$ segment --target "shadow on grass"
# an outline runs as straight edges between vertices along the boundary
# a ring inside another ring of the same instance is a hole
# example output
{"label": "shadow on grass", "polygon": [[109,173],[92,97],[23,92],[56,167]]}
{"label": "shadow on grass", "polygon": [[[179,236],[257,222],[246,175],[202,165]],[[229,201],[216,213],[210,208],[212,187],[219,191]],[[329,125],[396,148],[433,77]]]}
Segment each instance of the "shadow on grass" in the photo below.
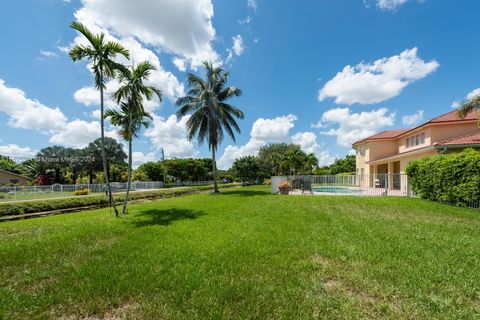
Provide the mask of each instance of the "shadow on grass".
{"label": "shadow on grass", "polygon": [[144,211],[136,217],[140,219],[132,222],[134,226],[139,227],[149,226],[156,225],[161,225],[166,226],[171,224],[175,221],[184,220],[194,220],[206,214],[204,212],[185,209],[170,208],[172,209],[152,209]]}
{"label": "shadow on grass", "polygon": [[218,194],[221,195],[235,195],[247,197],[254,196],[263,196],[270,195],[271,193],[267,191],[255,190],[246,190],[239,189],[235,190],[227,191],[222,191]]}

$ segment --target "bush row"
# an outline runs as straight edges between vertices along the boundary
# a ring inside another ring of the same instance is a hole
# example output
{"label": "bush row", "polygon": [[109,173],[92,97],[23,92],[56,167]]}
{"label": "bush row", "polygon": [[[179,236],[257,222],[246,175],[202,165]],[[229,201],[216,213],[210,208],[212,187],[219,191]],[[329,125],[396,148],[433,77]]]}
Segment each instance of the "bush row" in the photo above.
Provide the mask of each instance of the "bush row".
{"label": "bush row", "polygon": [[[89,206],[104,206],[108,205],[108,197],[104,195],[98,196],[78,197],[52,200],[47,199],[39,201],[35,201],[8,203],[0,204],[0,217],[5,216],[19,215],[31,213],[36,213],[67,209],[71,209]],[[194,187],[186,187],[171,189],[167,189],[151,191],[133,192],[129,195],[129,200],[143,200],[141,199],[153,200],[180,196],[197,193],[203,191],[212,190],[214,186],[198,186]],[[113,196],[117,203],[124,200],[124,194],[117,194]],[[228,184],[224,185],[221,185],[220,188],[227,188],[237,186],[237,184]]]}
{"label": "bush row", "polygon": [[411,188],[416,194],[425,199],[452,204],[459,206],[467,206],[480,202],[480,153],[471,149],[466,149],[464,152],[431,157],[411,162],[406,170]]}

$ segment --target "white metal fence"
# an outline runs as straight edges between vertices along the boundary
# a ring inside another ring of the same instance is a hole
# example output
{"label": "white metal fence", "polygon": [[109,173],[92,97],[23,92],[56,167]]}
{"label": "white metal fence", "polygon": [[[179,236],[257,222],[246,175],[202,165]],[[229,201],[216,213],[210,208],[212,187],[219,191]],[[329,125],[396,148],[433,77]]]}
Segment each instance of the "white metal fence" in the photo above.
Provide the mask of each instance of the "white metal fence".
{"label": "white metal fence", "polygon": [[[36,200],[36,199],[69,197],[74,196],[75,191],[82,189],[89,189],[91,194],[105,193],[107,189],[105,184],[81,184],[71,185],[53,184],[55,185],[43,186],[0,186],[0,202],[16,201],[23,200]],[[214,184],[212,181],[179,181],[168,183],[164,186],[163,182],[138,182],[136,181],[131,183],[131,190],[133,191],[159,189],[171,187],[194,186],[201,186]],[[110,182],[113,192],[122,192],[127,190],[127,183]]]}
{"label": "white metal fence", "polygon": [[317,176],[313,175],[295,176],[273,176],[271,187],[274,194],[281,192],[279,188],[282,184],[288,185],[290,195],[291,194],[337,195],[368,196],[413,196],[408,183],[408,178],[406,174],[366,174],[362,175],[325,175]]}

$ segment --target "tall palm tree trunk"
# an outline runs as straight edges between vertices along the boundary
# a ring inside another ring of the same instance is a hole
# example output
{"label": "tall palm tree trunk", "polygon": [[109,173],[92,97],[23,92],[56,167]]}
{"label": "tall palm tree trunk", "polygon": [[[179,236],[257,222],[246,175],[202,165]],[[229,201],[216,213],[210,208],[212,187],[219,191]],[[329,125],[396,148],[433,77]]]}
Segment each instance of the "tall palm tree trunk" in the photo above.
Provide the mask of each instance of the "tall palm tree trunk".
{"label": "tall palm tree trunk", "polygon": [[104,171],[105,181],[107,188],[109,200],[110,205],[112,205],[114,209],[116,217],[118,217],[119,213],[116,207],[115,201],[114,201],[110,184],[108,170],[107,171],[107,166],[105,146],[104,121],[104,96],[103,87],[100,87],[100,95],[101,101],[100,105],[101,117],[100,121],[101,127],[101,152],[103,169]]}
{"label": "tall palm tree trunk", "polygon": [[131,188],[132,165],[132,117],[130,112],[129,119],[129,131],[128,150],[129,148],[128,155],[128,170],[127,187],[126,194],[122,210],[122,214],[125,214],[126,212],[128,201],[130,188]]}
{"label": "tall palm tree trunk", "polygon": [[217,178],[216,162],[215,153],[215,149],[216,148],[212,147],[212,172],[214,187],[214,191],[215,193],[219,193]]}

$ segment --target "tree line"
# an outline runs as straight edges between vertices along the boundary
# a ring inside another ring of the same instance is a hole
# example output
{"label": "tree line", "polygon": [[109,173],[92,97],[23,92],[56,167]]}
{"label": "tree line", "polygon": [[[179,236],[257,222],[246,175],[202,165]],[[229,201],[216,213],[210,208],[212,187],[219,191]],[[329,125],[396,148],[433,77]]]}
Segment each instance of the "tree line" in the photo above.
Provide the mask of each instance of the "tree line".
{"label": "tree line", "polygon": [[295,144],[278,143],[274,143],[261,148],[257,156],[246,156],[235,160],[231,170],[234,177],[238,178],[245,183],[257,183],[264,180],[269,179],[273,176],[292,175],[308,175],[312,174],[319,175],[334,175],[343,173],[347,173],[351,174],[355,172],[355,156],[350,155],[342,159],[336,159],[332,165],[319,167],[317,157],[312,153],[308,154],[302,151],[300,146]]}

